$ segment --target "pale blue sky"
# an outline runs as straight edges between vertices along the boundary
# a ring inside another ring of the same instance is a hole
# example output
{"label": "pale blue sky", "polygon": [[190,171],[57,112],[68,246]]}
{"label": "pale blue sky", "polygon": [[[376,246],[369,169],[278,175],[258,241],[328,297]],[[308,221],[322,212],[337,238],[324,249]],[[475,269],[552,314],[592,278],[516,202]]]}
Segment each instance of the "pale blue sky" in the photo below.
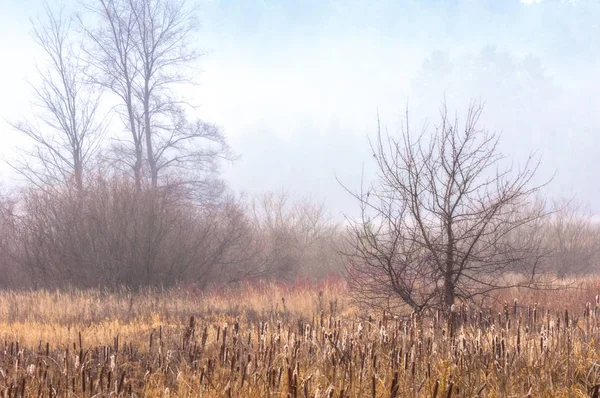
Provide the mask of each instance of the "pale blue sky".
{"label": "pale blue sky", "polygon": [[[518,0],[344,1],[220,1],[199,1],[197,13],[202,23],[197,40],[208,52],[201,62],[200,85],[188,93],[200,106],[200,116],[221,126],[241,159],[225,168],[225,176],[235,190],[254,191],[283,188],[326,201],[333,214],[353,209],[352,201],[334,180],[336,175],[350,186],[357,186],[364,162],[367,178],[372,170],[367,148],[367,135],[375,132],[377,111],[390,131],[397,127],[407,103],[412,111],[414,126],[419,129],[426,120],[435,122],[441,98],[446,97],[450,108],[460,112],[471,98],[482,99],[486,105],[483,122],[487,128],[504,132],[503,150],[517,161],[536,150],[543,158],[540,180],[557,173],[548,191],[551,196],[576,195],[600,213],[600,145],[596,144],[600,131],[600,0],[543,0],[528,5]],[[29,19],[41,14],[41,0],[0,0],[0,139],[6,156],[12,154],[11,147],[22,144],[3,120],[28,114],[30,93],[24,79],[34,77],[34,64],[40,55],[29,35]],[[11,177],[6,167],[0,167],[4,181]],[[50,1],[53,6],[66,3]],[[77,4],[71,0],[66,7]]]}

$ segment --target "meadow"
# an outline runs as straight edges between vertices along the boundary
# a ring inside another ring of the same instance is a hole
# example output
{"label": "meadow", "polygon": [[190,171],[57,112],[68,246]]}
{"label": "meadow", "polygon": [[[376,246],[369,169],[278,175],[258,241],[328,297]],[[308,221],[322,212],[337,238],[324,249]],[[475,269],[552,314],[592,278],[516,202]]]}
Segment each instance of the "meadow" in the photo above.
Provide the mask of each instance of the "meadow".
{"label": "meadow", "polygon": [[0,394],[6,397],[312,397],[599,397],[600,381],[600,280],[591,278],[574,281],[568,289],[551,291],[505,291],[482,309],[457,304],[449,317],[436,312],[420,316],[370,311],[355,306],[343,281],[315,283],[244,285],[205,293],[189,287],[175,289],[113,292],[97,290],[43,291],[5,291],[0,293]]}

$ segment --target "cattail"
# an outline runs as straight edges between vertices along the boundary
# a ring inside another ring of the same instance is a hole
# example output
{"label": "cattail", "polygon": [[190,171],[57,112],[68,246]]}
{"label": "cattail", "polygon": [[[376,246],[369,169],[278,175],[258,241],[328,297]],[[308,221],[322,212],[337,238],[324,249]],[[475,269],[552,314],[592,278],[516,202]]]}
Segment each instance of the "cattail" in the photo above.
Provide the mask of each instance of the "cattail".
{"label": "cattail", "polygon": [[113,353],[110,358],[110,368],[112,372],[115,372],[116,368],[116,357]]}

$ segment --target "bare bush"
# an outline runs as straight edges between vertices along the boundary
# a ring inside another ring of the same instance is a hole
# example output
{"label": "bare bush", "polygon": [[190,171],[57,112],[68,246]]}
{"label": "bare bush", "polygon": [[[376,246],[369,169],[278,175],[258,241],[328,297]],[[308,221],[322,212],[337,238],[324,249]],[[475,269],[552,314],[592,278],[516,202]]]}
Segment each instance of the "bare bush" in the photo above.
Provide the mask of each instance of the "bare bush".
{"label": "bare bush", "polygon": [[3,276],[0,279],[0,288],[14,288],[28,286],[27,277],[22,271],[15,262],[15,219],[16,200],[0,189],[0,274]]}
{"label": "bare bush", "polygon": [[17,247],[17,260],[38,286],[60,286],[71,285],[83,287],[101,286],[115,288],[122,286],[138,287],[147,286],[169,286],[182,282],[194,282],[204,286],[219,280],[222,267],[235,262],[234,256],[241,251],[233,249],[247,231],[234,206],[226,203],[216,207],[202,207],[184,199],[182,194],[172,189],[150,188],[139,190],[132,180],[115,177],[110,179],[97,179],[81,194],[68,189],[62,191],[28,190],[23,194],[20,213],[17,217],[14,243]]}
{"label": "bare bush", "polygon": [[324,205],[309,199],[293,199],[289,193],[283,192],[269,192],[255,196],[251,203],[250,209],[252,222],[256,238],[258,267],[267,275],[274,278],[291,280],[303,277],[323,278],[329,274],[342,272],[341,259],[334,246],[338,233],[338,225],[328,217]]}
{"label": "bare bush", "polygon": [[549,270],[562,277],[569,276],[578,276],[598,272],[600,263],[600,227],[592,221],[592,213],[581,204],[573,200],[559,200],[554,205],[556,210],[544,225],[543,234],[543,243],[549,253],[546,261]]}
{"label": "bare bush", "polygon": [[326,217],[323,206],[310,201],[295,201],[285,194],[263,194],[249,202],[229,197],[219,202],[198,204],[177,184],[167,188],[138,188],[134,181],[125,177],[112,176],[89,181],[82,192],[75,187],[49,190],[32,187],[21,191],[16,202],[3,202],[0,226],[5,233],[0,243],[6,260],[1,265],[13,269],[21,280],[38,287],[103,287],[114,289],[124,286],[135,288],[147,286],[172,286],[178,284],[193,284],[200,289],[257,279],[293,281],[298,278],[319,278],[341,271],[340,257],[332,244],[337,235],[337,226]]}

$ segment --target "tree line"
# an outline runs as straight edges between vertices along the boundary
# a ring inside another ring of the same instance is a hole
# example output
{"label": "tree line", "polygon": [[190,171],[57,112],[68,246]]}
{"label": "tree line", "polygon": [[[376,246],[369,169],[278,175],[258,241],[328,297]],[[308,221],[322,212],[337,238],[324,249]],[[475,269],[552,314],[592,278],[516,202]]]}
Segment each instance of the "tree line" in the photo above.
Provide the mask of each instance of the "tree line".
{"label": "tree line", "polygon": [[123,286],[138,287],[192,283],[200,287],[261,277],[291,280],[308,274],[321,275],[340,269],[328,246],[334,238],[335,226],[322,205],[310,200],[299,200],[284,192],[245,197],[232,193],[220,176],[221,163],[235,158],[220,127],[195,116],[198,108],[180,93],[195,85],[201,51],[194,39],[198,23],[193,6],[183,0],[91,0],[82,3],[80,9],[72,15],[46,7],[45,17],[32,21],[33,36],[44,56],[38,63],[39,77],[31,82],[34,113],[29,117],[11,122],[12,128],[29,140],[8,163],[26,181],[18,189],[3,196],[1,213],[3,286],[65,286],[117,288]]}
{"label": "tree line", "polygon": [[332,273],[343,274],[359,302],[418,311],[433,308],[448,309],[459,300],[472,301],[509,287],[543,288],[554,277],[595,272],[600,252],[600,233],[590,215],[572,201],[550,204],[542,198],[545,182],[536,182],[538,162],[533,156],[512,167],[498,148],[500,136],[480,127],[482,107],[474,103],[463,117],[450,117],[444,103],[437,124],[416,134],[408,119],[398,134],[389,134],[380,124],[370,144],[378,175],[358,192],[347,189],[356,200],[360,215],[340,223],[330,218],[324,205],[310,200],[299,200],[286,193],[266,193],[250,197],[233,194],[221,177],[221,164],[236,158],[219,126],[197,117],[197,107],[180,93],[195,85],[201,52],[193,37],[198,24],[193,7],[182,0],[87,0],[73,16],[47,8],[45,17],[32,23],[33,35],[45,58],[38,66],[39,78],[31,83],[34,113],[29,117],[11,122],[12,128],[30,141],[8,163],[26,182],[1,198],[0,215],[1,284],[5,287],[142,287],[193,284],[201,288],[259,278],[291,280],[303,277],[321,278]]}

